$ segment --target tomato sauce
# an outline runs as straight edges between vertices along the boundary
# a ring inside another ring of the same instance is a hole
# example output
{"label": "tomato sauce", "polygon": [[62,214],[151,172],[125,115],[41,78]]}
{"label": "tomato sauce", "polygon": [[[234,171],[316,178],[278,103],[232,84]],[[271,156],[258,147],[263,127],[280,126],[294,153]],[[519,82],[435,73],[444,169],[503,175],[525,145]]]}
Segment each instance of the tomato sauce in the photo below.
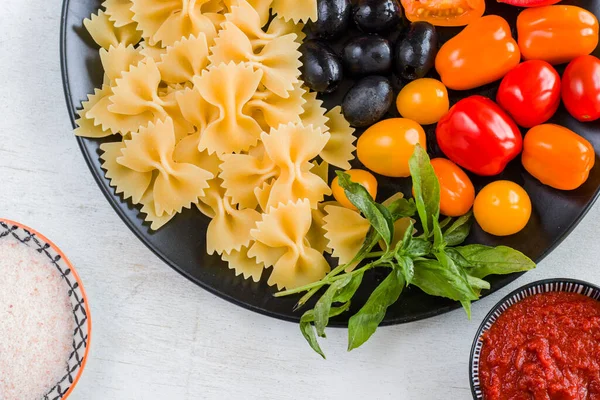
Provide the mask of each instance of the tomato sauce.
{"label": "tomato sauce", "polygon": [[553,292],[531,296],[507,309],[484,335],[480,361],[480,381],[485,400],[568,400],[600,400],[600,302],[580,294],[560,292]]}

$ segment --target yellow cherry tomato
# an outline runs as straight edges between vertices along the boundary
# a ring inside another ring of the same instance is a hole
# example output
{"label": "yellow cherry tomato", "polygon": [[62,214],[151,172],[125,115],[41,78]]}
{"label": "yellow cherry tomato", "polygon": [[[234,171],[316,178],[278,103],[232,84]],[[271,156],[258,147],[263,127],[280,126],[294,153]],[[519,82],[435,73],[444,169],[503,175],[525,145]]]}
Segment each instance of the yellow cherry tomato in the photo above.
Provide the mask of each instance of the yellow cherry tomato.
{"label": "yellow cherry tomato", "polygon": [[426,150],[426,136],[422,127],[416,122],[412,120],[404,118],[394,118],[382,121],[372,126],[363,133],[360,137],[357,144],[357,154],[358,158],[368,169],[382,175],[390,177],[406,177],[410,176],[410,172],[408,162],[413,153],[416,144],[420,144]]}
{"label": "yellow cherry tomato", "polygon": [[397,108],[401,116],[413,120],[422,125],[428,125],[436,123],[449,111],[449,99],[447,90],[443,83],[438,80],[429,78],[422,78],[409,83],[401,90],[397,98]]}
{"label": "yellow cherry tomato", "polygon": [[527,224],[531,216],[532,208],[530,197],[523,188],[514,182],[506,181],[497,181],[489,184],[480,191],[475,200],[473,211],[474,210],[475,219],[484,231],[496,236],[506,236],[514,234],[522,230]]}
{"label": "yellow cherry tomato", "polygon": [[[378,186],[378,183],[374,175],[367,171],[359,169],[351,169],[353,170],[344,171],[349,175],[352,182],[358,183],[365,187],[374,200],[376,198]],[[344,207],[355,210],[357,208],[350,202],[345,193],[345,191],[339,184],[338,176],[333,181],[331,186],[334,198]]]}

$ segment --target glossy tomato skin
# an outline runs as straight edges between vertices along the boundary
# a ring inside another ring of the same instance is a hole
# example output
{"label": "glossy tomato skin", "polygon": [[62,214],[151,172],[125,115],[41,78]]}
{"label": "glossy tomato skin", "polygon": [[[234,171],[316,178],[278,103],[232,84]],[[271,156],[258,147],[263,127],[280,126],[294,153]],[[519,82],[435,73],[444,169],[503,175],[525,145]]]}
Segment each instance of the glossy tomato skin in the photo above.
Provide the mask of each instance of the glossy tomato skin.
{"label": "glossy tomato skin", "polygon": [[558,3],[563,0],[498,0],[498,2],[507,4],[519,7],[536,7],[552,5]]}
{"label": "glossy tomato skin", "polygon": [[449,111],[449,100],[447,90],[443,83],[435,79],[427,78],[421,78],[407,84],[400,92],[397,98],[397,108],[401,116],[415,121],[422,125],[428,125],[436,123]]}
{"label": "glossy tomato skin", "polygon": [[[361,184],[371,196],[374,200],[376,198],[378,189],[378,183],[376,178],[370,172],[359,169],[354,169],[345,171],[350,177],[350,181]],[[357,209],[348,199],[343,188],[339,184],[339,180],[337,176],[333,181],[331,186],[334,198],[344,207],[355,210]]]}
{"label": "glossy tomato skin", "polygon": [[479,87],[503,78],[509,71],[519,64],[521,56],[517,42],[513,39],[510,26],[506,20],[496,15],[487,15],[472,22],[458,34],[444,44],[437,54],[435,61],[435,67],[440,76],[442,81],[448,88],[456,90],[467,90]]}
{"label": "glossy tomato skin", "polygon": [[475,200],[473,210],[476,221],[485,232],[497,236],[507,236],[515,234],[522,230],[527,224],[531,216],[532,210],[532,205],[529,196],[523,188],[514,182],[506,181],[497,181],[491,183],[482,189],[478,194]]}
{"label": "glossy tomato skin", "polygon": [[501,173],[509,162],[519,155],[522,149],[523,143],[521,132],[516,124],[507,113],[491,100],[485,97],[476,95],[468,97],[456,103],[437,125],[436,134],[438,144],[440,148],[448,158],[460,166],[476,174],[484,176],[492,176]]}
{"label": "glossy tomato skin", "polygon": [[551,124],[543,124],[532,128],[525,136],[522,160],[523,165],[529,173],[544,184],[560,190],[573,190],[581,186],[588,179],[590,171],[595,163],[595,152],[593,146],[584,138],[572,131],[562,126]]}
{"label": "glossy tomato skin", "polygon": [[555,65],[568,62],[579,56],[590,54],[598,45],[599,26],[598,21],[594,14],[580,7],[567,5],[555,5],[551,6],[529,8],[520,13],[517,19],[518,43],[524,60],[543,60]]}
{"label": "glossy tomato skin", "polygon": [[408,162],[413,153],[416,144],[420,144],[424,148],[426,148],[426,136],[422,127],[417,123],[411,120],[403,118],[392,118],[380,122],[372,126],[363,133],[360,137],[357,144],[357,155],[359,160],[370,170],[379,174],[390,177],[406,177],[410,176],[410,172]]}
{"label": "glossy tomato skin", "polygon": [[407,19],[412,22],[421,21],[428,22],[436,26],[464,26],[474,21],[482,16],[485,10],[485,0],[455,0],[442,2],[434,0],[402,0],[402,4],[404,8]]}
{"label": "glossy tomato skin", "polygon": [[548,121],[556,112],[560,104],[561,94],[561,82],[559,74],[549,63],[539,60],[531,60],[518,65],[503,78],[497,94],[497,102],[521,127],[530,128]]}
{"label": "glossy tomato skin", "polygon": [[473,205],[475,197],[475,190],[471,181],[465,172],[453,162],[449,160],[441,158],[436,158],[431,160],[431,164],[438,179],[440,184],[440,212],[444,215],[450,217],[458,217],[464,215],[470,210]]}
{"label": "glossy tomato skin", "polygon": [[568,65],[563,75],[562,98],[566,108],[573,117],[582,122],[599,120],[600,116],[600,59],[591,55],[587,55],[576,58]]}

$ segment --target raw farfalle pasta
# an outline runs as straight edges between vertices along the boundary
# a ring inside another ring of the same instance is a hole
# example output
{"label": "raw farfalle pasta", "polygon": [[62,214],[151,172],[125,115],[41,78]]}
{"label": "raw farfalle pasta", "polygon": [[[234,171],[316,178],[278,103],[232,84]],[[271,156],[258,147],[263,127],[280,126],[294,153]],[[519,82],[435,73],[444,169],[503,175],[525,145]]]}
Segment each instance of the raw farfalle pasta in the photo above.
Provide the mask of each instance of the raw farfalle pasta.
{"label": "raw farfalle pasta", "polygon": [[363,230],[366,220],[356,212],[341,208],[336,202],[323,202],[332,193],[328,185],[330,165],[349,169],[354,149],[354,131],[344,119],[339,108],[327,111],[315,94],[308,91],[300,79],[299,47],[305,38],[303,22],[317,18],[316,0],[103,0],[102,9],[83,22],[91,36],[99,46],[104,78],[102,86],[89,95],[78,112],[76,135],[93,139],[112,136],[118,141],[101,144],[101,157],[106,179],[122,198],[139,207],[141,216],[152,230],[160,229],[185,209],[196,208],[209,219],[206,235],[207,253],[218,255],[235,274],[257,282],[272,268],[267,284],[283,288],[293,288],[322,278],[330,270],[324,252],[347,260],[359,240],[357,232]]}
{"label": "raw farfalle pasta", "polygon": [[155,125],[151,123],[147,128],[141,128],[138,133],[133,133],[131,139],[125,141],[125,147],[121,150],[122,156],[117,159],[117,163],[131,170],[138,172],[145,182],[150,181],[154,171],[159,171],[153,186],[153,193],[156,215],[161,216],[166,213],[181,212],[183,208],[189,208],[204,196],[204,190],[209,187],[208,180],[215,178],[213,174],[195,165],[186,163],[177,163],[172,159],[176,142],[173,121],[168,117],[165,122],[159,121]]}
{"label": "raw farfalle pasta", "polygon": [[184,0],[132,0],[133,5],[131,9],[134,14],[133,19],[138,25],[139,29],[143,32],[143,36],[149,40],[150,44],[161,43],[163,48],[172,45],[183,38],[204,33],[209,41],[213,40],[216,35],[220,23],[224,21],[224,17],[221,13],[225,8],[224,2],[220,0],[198,0],[194,1]]}
{"label": "raw farfalle pasta", "polygon": [[295,84],[299,82],[301,64],[299,60],[300,54],[298,50],[300,44],[296,42],[296,34],[285,35],[269,41],[264,45],[253,46],[251,39],[237,26],[231,22],[225,22],[222,26],[223,28],[215,40],[215,46],[211,49],[212,54],[209,58],[214,65],[232,62],[239,63],[246,62],[256,69],[263,72],[261,82],[267,89],[284,98],[289,96],[289,92],[293,90]]}
{"label": "raw farfalle pasta", "polygon": [[165,53],[161,57],[161,61],[157,65],[163,81],[169,84],[177,84],[191,82],[194,77],[201,74],[204,69],[208,66],[209,62],[208,57],[209,51],[205,33],[199,33],[197,37],[192,35],[177,42],[172,46],[168,47]]}
{"label": "raw farfalle pasta", "polygon": [[105,0],[102,4],[106,11],[104,12],[109,16],[109,20],[114,23],[114,26],[118,28],[131,24],[134,24],[133,19],[134,14],[131,8],[133,4],[131,0]]}
{"label": "raw farfalle pasta", "polygon": [[271,208],[268,213],[263,215],[261,221],[257,222],[256,229],[251,231],[251,235],[256,241],[250,248],[248,255],[256,258],[258,262],[262,262],[268,267],[273,267],[268,283],[281,289],[285,288],[289,289],[301,286],[321,279],[331,268],[322,253],[312,247],[306,238],[312,224],[312,210],[310,202],[306,199],[279,205],[275,208]]}
{"label": "raw farfalle pasta", "polygon": [[83,23],[86,28],[96,43],[102,48],[107,49],[111,46],[117,47],[120,43],[126,46],[136,44],[141,40],[142,34],[139,30],[138,32],[135,24],[130,24],[120,27],[116,27],[105,12],[99,11],[97,15],[92,15],[90,19],[85,19]]}

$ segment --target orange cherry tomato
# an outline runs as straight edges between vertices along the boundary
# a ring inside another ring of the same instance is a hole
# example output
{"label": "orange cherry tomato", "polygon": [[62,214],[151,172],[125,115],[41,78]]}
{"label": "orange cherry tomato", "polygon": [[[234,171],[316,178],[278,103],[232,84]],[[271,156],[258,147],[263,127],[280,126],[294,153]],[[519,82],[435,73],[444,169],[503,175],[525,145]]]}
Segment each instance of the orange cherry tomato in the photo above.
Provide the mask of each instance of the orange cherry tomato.
{"label": "orange cherry tomato", "polygon": [[447,90],[443,83],[435,79],[427,78],[421,78],[407,84],[400,92],[397,98],[397,108],[401,116],[413,120],[422,125],[428,125],[436,123],[449,111],[449,100]]}
{"label": "orange cherry tomato", "polygon": [[544,124],[532,128],[525,136],[522,162],[526,170],[533,176],[544,184],[560,190],[572,190],[578,188],[588,179],[590,171],[595,163],[595,151],[591,144],[584,138],[572,131],[562,126],[551,124]]}
{"label": "orange cherry tomato", "polygon": [[420,144],[425,150],[426,146],[426,136],[424,130],[417,122],[404,118],[392,118],[380,122],[372,126],[363,133],[360,137],[357,144],[357,154],[358,158],[368,169],[382,175],[390,177],[406,177],[410,176],[410,172],[408,162],[413,153],[416,144]]}
{"label": "orange cherry tomato", "polygon": [[520,62],[520,52],[517,43],[511,35],[511,30],[507,21],[500,16],[490,15],[478,19],[471,23],[458,34],[443,45],[437,55],[435,63],[436,69],[440,75],[442,81],[448,88],[456,90],[468,90],[499,80]]}
{"label": "orange cherry tomato", "polygon": [[526,226],[531,216],[532,208],[531,201],[528,195],[524,189],[516,183],[508,181],[496,181],[485,186],[476,197],[473,209],[475,219],[484,231],[495,236],[508,236],[519,232]]}
{"label": "orange cherry tomato", "polygon": [[437,26],[463,26],[468,24],[481,17],[485,10],[485,0],[402,0],[401,2],[404,8],[407,19],[412,22],[419,21],[425,21]]}
{"label": "orange cherry tomato", "polygon": [[542,60],[554,65],[567,62],[579,56],[590,54],[598,44],[599,27],[597,18],[590,12],[577,6],[561,5],[553,5],[526,9],[520,13],[517,20],[518,42],[523,57],[527,60]]}
{"label": "orange cherry tomato", "polygon": [[[375,199],[377,195],[378,183],[375,177],[370,172],[359,169],[354,169],[345,171],[349,175],[352,182],[358,183],[365,187],[373,199]],[[357,210],[357,208],[350,202],[345,193],[345,190],[340,186],[338,176],[333,181],[331,186],[333,193],[333,195],[337,202],[341,204],[342,206],[350,209]]]}
{"label": "orange cherry tomato", "polygon": [[440,210],[442,214],[451,217],[458,217],[467,213],[473,205],[475,197],[475,190],[471,181],[465,172],[459,167],[451,161],[443,158],[437,158],[430,161],[440,184]]}

